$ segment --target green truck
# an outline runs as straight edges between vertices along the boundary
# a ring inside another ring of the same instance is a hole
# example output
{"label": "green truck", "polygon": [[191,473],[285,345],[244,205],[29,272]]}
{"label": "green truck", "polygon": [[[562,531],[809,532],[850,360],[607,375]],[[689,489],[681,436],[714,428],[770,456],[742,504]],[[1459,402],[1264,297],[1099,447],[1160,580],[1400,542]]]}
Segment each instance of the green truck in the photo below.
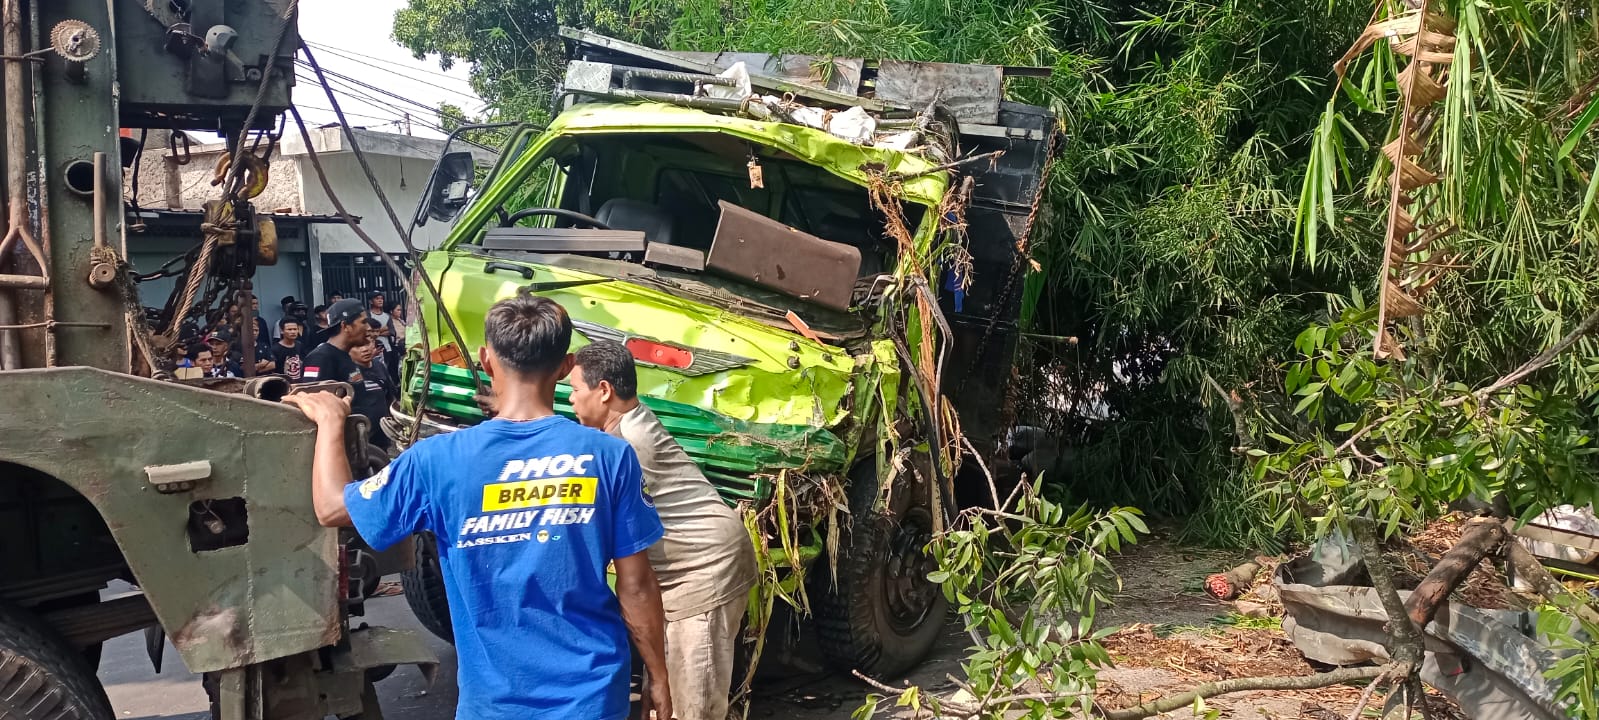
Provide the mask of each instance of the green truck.
{"label": "green truck", "polygon": [[[916,664],[936,642],[947,608],[923,550],[960,504],[988,497],[987,481],[962,456],[992,452],[1005,421],[1006,394],[1027,259],[1024,252],[1056,135],[1049,111],[1002,100],[1008,77],[1046,73],[1041,69],[725,53],[666,53],[583,31],[563,30],[571,57],[550,125],[510,127],[498,164],[483,178],[475,177],[469,154],[448,152],[435,169],[416,221],[454,223],[448,239],[417,268],[438,294],[421,291],[403,375],[406,391],[387,424],[392,437],[445,433],[481,421],[489,380],[474,367],[484,314],[495,301],[524,292],[550,297],[571,312],[577,346],[605,338],[625,343],[640,365],[640,394],[730,503],[744,510],[764,574],[751,599],[751,638],[760,638],[776,602],[787,603],[810,620],[821,648],[835,666],[890,676]],[[448,639],[449,621],[433,543],[420,541],[418,567],[405,575],[407,596],[425,626]]]}

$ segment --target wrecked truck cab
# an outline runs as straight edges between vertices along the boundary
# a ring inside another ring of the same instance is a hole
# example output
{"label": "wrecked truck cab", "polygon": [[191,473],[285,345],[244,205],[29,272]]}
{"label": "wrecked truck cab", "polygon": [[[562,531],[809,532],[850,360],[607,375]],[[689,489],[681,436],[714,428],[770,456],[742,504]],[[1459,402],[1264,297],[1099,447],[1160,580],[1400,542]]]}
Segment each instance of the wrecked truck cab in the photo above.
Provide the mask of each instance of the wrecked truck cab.
{"label": "wrecked truck cab", "polygon": [[[441,164],[421,210],[434,219],[458,217],[446,243],[423,257],[419,268],[437,291],[418,298],[427,330],[414,329],[403,378],[408,391],[394,409],[392,436],[446,432],[481,421],[490,380],[475,368],[485,314],[497,300],[531,292],[557,301],[569,311],[576,330],[573,350],[602,339],[623,342],[638,363],[639,393],[729,503],[744,510],[763,570],[750,615],[761,630],[779,599],[810,615],[822,650],[839,665],[887,676],[910,668],[933,646],[947,608],[924,547],[952,514],[960,447],[943,390],[965,383],[946,375],[946,365],[985,362],[970,349],[996,348],[987,361],[1008,364],[1016,303],[998,288],[1017,274],[1016,242],[1030,224],[1048,144],[1047,124],[993,141],[1026,147],[1023,178],[1002,188],[1012,203],[985,206],[964,166],[980,166],[999,180],[1016,169],[995,163],[1000,153],[960,158],[952,119],[933,102],[894,120],[855,109],[837,111],[896,128],[880,137],[851,137],[802,121],[807,108],[769,99],[736,103],[637,89],[637,82],[720,84],[640,55],[652,68],[608,66],[576,59],[568,76],[589,74],[583,103],[568,94],[568,105],[543,132],[516,131],[478,194],[463,204],[465,178]],[[433,547],[421,542],[418,569],[406,578],[407,596],[426,626],[448,639],[450,630]],[[987,213],[1009,229],[977,266],[960,236],[972,213]],[[1004,375],[985,367],[973,387],[986,416],[1002,404]],[[595,36],[575,33],[578,49],[655,53]],[[994,271],[993,288],[967,294],[972,268]],[[557,390],[557,411],[570,415],[565,384]]]}

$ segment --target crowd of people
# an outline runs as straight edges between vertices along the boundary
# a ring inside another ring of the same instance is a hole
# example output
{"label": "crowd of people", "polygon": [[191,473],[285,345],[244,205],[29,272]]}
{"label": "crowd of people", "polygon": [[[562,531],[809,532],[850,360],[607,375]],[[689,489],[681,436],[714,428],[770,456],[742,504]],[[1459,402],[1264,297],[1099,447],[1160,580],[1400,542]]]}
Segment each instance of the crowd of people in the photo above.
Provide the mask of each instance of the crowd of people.
{"label": "crowd of people", "polygon": [[375,444],[388,448],[377,422],[398,394],[399,365],[406,326],[402,307],[391,308],[385,294],[373,292],[363,300],[332,294],[328,303],[310,308],[291,295],[280,300],[282,316],[274,328],[261,316],[259,299],[254,300],[247,316],[237,302],[206,317],[204,325],[192,321],[183,325],[168,368],[182,377],[228,378],[244,376],[245,354],[241,345],[245,323],[253,324],[254,376],[278,374],[295,383],[335,380],[353,384],[363,413],[372,421]]}

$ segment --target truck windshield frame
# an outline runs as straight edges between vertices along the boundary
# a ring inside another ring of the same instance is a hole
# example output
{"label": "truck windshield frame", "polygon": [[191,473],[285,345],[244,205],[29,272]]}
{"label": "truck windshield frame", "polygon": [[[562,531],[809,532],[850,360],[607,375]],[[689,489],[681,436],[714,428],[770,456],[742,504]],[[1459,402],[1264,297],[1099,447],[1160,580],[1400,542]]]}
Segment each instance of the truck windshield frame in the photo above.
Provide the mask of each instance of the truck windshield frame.
{"label": "truck windshield frame", "polygon": [[[535,175],[539,165],[554,156],[576,138],[584,135],[665,134],[715,133],[728,135],[783,153],[821,169],[856,186],[867,187],[871,173],[898,172],[902,177],[901,200],[930,210],[937,207],[947,190],[948,174],[916,154],[854,145],[821,131],[803,127],[743,119],[654,104],[580,106],[564,113],[512,160],[501,164],[502,171],[490,175],[483,191],[466,210],[440,248],[449,252],[464,244],[478,243],[501,207],[514,198]],[[924,212],[913,239],[919,251],[925,251],[936,238],[936,213]]]}

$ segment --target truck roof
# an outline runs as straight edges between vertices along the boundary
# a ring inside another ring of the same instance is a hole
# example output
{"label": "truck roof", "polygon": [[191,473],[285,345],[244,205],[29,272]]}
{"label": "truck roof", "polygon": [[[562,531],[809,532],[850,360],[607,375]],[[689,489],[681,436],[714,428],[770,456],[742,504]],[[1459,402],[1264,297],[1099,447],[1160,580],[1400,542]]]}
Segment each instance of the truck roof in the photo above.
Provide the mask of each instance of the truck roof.
{"label": "truck roof", "polygon": [[[1051,69],[974,64],[937,63],[737,52],[700,53],[658,50],[579,29],[561,27],[560,34],[567,42],[569,63],[564,92],[621,99],[654,99],[694,106],[693,98],[703,97],[706,85],[724,84],[716,79],[741,66],[751,92],[772,94],[792,103],[831,110],[859,107],[881,120],[912,119],[937,107],[959,123],[962,133],[1010,136],[1036,128],[1017,128],[1007,121],[1004,97],[1007,77],[1048,77]],[[675,84],[689,92],[665,90]],[[702,103],[702,109],[715,109]]]}
{"label": "truck roof", "polygon": [[920,154],[887,148],[855,144],[824,131],[805,126],[711,113],[658,102],[631,103],[583,103],[564,111],[547,128],[551,134],[675,133],[690,132],[720,133],[752,141],[783,152],[801,161],[824,168],[859,185],[869,185],[871,172],[890,173],[902,178],[900,197],[928,205],[936,205],[946,191],[948,174],[933,161]]}

